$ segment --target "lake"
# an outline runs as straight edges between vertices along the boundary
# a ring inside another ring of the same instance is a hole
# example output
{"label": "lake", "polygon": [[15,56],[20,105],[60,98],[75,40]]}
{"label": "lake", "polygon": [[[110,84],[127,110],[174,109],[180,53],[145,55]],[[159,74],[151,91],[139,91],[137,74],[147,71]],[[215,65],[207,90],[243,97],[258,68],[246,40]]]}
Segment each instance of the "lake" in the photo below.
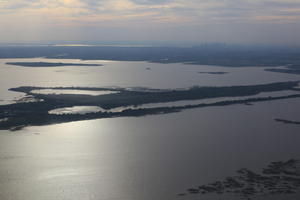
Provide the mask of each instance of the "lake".
{"label": "lake", "polygon": [[[280,118],[300,121],[300,103],[299,98],[255,103],[251,106],[245,105],[234,105],[218,107],[209,107],[187,110],[177,113],[136,117],[125,117],[84,121],[44,126],[31,126],[15,132],[0,131],[0,199],[23,200],[80,200],[84,199],[123,200],[162,200],[201,199],[205,200],[226,199],[241,199],[235,196],[203,195],[190,195],[182,197],[177,195],[189,188],[216,181],[235,174],[236,170],[243,168],[259,171],[271,162],[293,158],[300,158],[300,125],[277,123],[274,118]],[[299,75],[268,72],[260,67],[235,68],[215,66],[205,66],[182,64],[163,64],[142,62],[90,61],[36,58],[32,59],[0,59],[0,98],[3,104],[11,103],[22,97],[22,93],[8,91],[9,88],[23,86],[60,87],[64,86],[97,87],[124,87],[129,88],[142,87],[162,89],[182,89],[194,86],[221,86],[244,85],[299,80]],[[25,62],[57,62],[103,64],[103,66],[75,66],[35,68],[5,65],[6,62]],[[253,199],[283,199],[292,200],[300,198],[300,192],[285,196],[258,197]],[[208,74],[199,72],[229,72],[226,74]],[[289,90],[281,93],[286,94]]]}

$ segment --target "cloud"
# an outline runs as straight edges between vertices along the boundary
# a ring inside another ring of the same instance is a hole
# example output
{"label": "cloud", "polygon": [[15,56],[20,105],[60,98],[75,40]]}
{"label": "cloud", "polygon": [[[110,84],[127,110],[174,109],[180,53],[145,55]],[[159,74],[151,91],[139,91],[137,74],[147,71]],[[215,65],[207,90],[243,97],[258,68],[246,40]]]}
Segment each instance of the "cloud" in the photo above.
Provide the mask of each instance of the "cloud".
{"label": "cloud", "polygon": [[[189,19],[194,22],[211,22],[218,21],[218,22],[231,20],[232,21],[236,20],[240,22],[241,20],[250,21],[259,21],[264,18],[270,20],[286,19],[288,15],[292,16],[290,20],[298,19],[300,6],[300,0],[294,0],[222,0],[224,1],[214,0],[207,1],[191,0],[188,1],[184,0],[101,0],[97,1],[93,0],[0,0],[0,10],[2,14],[8,12],[12,15],[18,15],[17,12],[25,12],[30,15],[30,11],[34,15],[38,13],[42,15],[46,14],[50,17],[57,18],[57,15],[61,16],[64,10],[65,19],[70,18],[81,18],[85,16],[89,18],[96,15],[100,16],[104,15],[106,16],[110,15],[112,19],[116,19],[119,15],[119,19],[128,17],[135,18],[143,16],[149,16],[148,20],[157,19],[157,17],[166,18],[173,16],[179,19]],[[153,13],[152,19],[149,13]]]}
{"label": "cloud", "polygon": [[147,5],[160,4],[165,4],[173,1],[171,0],[133,0],[131,1],[137,4]]}
{"label": "cloud", "polygon": [[78,36],[83,29],[87,29],[91,32],[103,28],[112,30],[117,27],[129,32],[130,29],[139,32],[149,29],[163,31],[168,29],[171,33],[177,31],[179,36],[181,32],[193,32],[193,37],[197,37],[205,26],[215,26],[217,31],[218,27],[225,29],[243,24],[243,26],[255,24],[297,24],[300,20],[300,0],[211,0],[207,1],[199,0],[0,0],[0,27],[4,27],[5,31],[0,32],[0,36],[10,37],[15,32],[28,30],[30,34],[47,30],[77,30]]}

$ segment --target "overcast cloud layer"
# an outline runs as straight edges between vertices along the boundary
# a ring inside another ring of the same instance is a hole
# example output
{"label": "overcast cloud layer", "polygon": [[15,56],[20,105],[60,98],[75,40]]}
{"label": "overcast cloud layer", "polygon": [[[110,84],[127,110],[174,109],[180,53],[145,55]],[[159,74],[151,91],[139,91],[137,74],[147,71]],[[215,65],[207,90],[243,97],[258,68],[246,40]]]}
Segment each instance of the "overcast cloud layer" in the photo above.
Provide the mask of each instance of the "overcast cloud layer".
{"label": "overcast cloud layer", "polygon": [[207,42],[250,43],[300,45],[300,0],[175,0],[0,0],[0,41],[30,41],[39,40],[43,41],[50,40],[95,40],[99,41],[116,40],[173,40]]}

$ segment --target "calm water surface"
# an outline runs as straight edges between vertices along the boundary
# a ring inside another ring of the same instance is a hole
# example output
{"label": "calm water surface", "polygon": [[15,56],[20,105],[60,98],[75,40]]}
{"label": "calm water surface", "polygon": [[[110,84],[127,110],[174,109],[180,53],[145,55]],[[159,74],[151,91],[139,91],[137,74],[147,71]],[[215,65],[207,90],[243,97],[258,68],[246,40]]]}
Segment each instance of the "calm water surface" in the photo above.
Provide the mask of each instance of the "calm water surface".
{"label": "calm water surface", "polygon": [[[237,68],[197,65],[189,65],[177,63],[173,64],[165,64],[141,62],[125,62],[96,60],[94,61],[86,61],[67,59],[53,59],[36,58],[32,59],[0,59],[0,72],[1,76],[0,83],[0,104],[11,102],[16,98],[17,100],[22,94],[8,91],[9,88],[23,86],[60,86],[103,87],[108,87],[112,86],[125,87],[143,87],[164,89],[187,88],[193,86],[220,86],[243,85],[295,80],[299,79],[299,75],[294,75],[281,73],[267,72],[258,67],[251,67]],[[55,62],[78,63],[101,64],[105,66],[98,66],[88,67],[84,66],[46,67],[37,68],[35,67],[26,67],[6,65],[5,62]],[[220,75],[204,74],[198,74],[204,71],[211,72],[218,71],[230,72],[227,74]]]}
{"label": "calm water surface", "polygon": [[[253,106],[239,105],[193,109],[178,113],[140,117],[103,119],[68,123],[46,126],[28,127],[17,132],[0,131],[0,200],[80,200],[84,199],[99,200],[170,200],[193,199],[214,200],[227,198],[215,195],[178,197],[177,194],[183,192],[188,188],[219,180],[225,177],[235,175],[235,171],[243,167],[258,171],[272,161],[300,158],[300,126],[275,122],[274,117],[300,121],[300,102],[298,98],[268,102],[255,103]],[[173,64],[158,64],[139,62],[84,61],[84,62],[105,64],[101,67],[68,67],[46,68],[26,68],[14,66],[6,66],[4,62],[24,60],[50,61],[47,59],[0,60],[0,81],[1,99],[16,98],[15,93],[7,92],[8,88],[25,85],[38,86],[106,86],[168,88],[184,88],[196,85],[241,85],[294,80],[298,80],[299,76],[279,73],[265,72],[260,68],[230,68]],[[256,198],[259,199],[281,199],[294,200],[300,198],[300,193],[282,197]],[[198,74],[197,71],[225,71],[230,73],[222,75]],[[49,60],[54,62],[63,60]],[[148,66],[152,70],[145,70]]]}

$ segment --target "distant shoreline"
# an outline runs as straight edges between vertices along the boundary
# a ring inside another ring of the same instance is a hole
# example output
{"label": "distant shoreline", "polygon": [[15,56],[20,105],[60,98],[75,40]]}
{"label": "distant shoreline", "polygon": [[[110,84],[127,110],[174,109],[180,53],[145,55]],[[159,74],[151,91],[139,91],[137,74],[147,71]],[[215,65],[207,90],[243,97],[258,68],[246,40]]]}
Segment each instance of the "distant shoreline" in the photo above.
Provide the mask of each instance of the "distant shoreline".
{"label": "distant shoreline", "polygon": [[92,60],[134,61],[142,61],[156,63],[181,63],[197,65],[206,65],[230,67],[272,67],[285,66],[290,64],[295,65],[300,65],[300,48],[269,48],[247,47],[223,46],[206,46],[184,47],[129,47],[107,46],[0,46],[0,58],[9,58],[13,59],[22,58],[34,58],[41,57],[51,59],[69,59]]}

